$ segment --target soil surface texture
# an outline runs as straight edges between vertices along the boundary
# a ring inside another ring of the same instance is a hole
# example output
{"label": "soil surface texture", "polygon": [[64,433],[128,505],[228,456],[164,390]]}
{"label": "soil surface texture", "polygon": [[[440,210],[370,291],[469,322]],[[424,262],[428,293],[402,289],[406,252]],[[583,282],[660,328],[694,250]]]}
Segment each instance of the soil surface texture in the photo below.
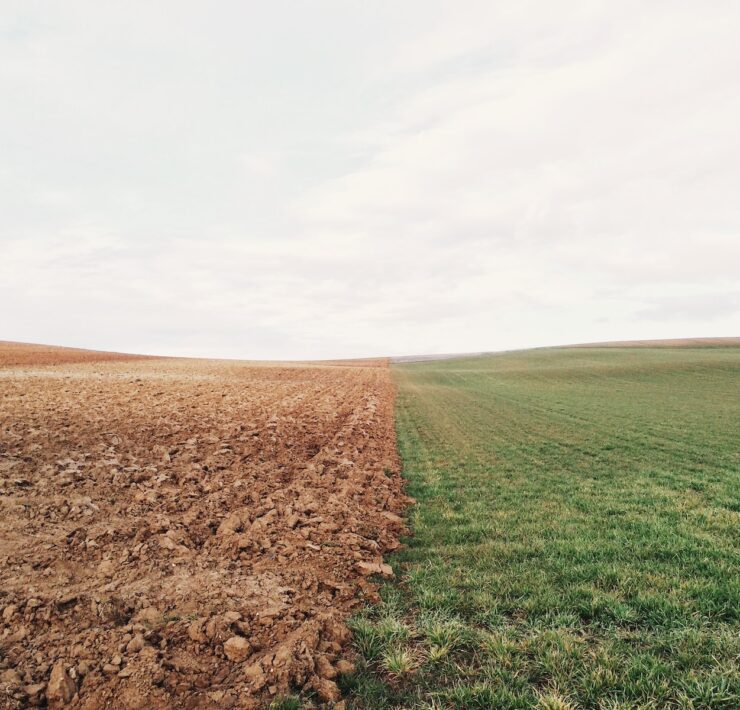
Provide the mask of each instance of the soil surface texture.
{"label": "soil surface texture", "polygon": [[340,700],[336,675],[349,669],[346,618],[360,603],[377,598],[373,575],[392,575],[382,555],[398,547],[406,504],[397,460],[393,418],[394,390],[387,361],[275,366],[229,361],[147,358],[0,343],[0,707],[139,708],[258,708],[298,688],[328,707]]}

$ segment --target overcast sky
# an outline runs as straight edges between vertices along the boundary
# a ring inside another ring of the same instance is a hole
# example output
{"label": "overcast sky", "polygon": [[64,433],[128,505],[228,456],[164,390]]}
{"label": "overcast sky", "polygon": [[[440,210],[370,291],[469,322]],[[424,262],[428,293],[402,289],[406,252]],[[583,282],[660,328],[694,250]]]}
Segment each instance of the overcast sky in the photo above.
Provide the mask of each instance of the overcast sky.
{"label": "overcast sky", "polygon": [[490,350],[615,339],[740,335],[740,3],[735,1],[409,1],[132,2],[0,0],[0,338],[149,353],[254,358],[313,358]]}

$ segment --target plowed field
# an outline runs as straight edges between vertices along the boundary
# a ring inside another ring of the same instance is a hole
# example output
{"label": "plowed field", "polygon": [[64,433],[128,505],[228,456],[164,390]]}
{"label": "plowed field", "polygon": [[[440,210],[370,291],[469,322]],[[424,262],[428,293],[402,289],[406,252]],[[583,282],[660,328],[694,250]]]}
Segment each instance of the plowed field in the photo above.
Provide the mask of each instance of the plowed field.
{"label": "plowed field", "polygon": [[376,594],[370,575],[391,571],[381,562],[384,553],[397,548],[406,503],[396,458],[393,422],[394,391],[386,361],[331,365],[270,366],[237,362],[172,359],[123,359],[119,356],[59,350],[0,344],[0,707],[43,705],[83,708],[260,707],[298,687],[320,702],[339,701],[336,674],[348,668],[345,619],[354,607]]}

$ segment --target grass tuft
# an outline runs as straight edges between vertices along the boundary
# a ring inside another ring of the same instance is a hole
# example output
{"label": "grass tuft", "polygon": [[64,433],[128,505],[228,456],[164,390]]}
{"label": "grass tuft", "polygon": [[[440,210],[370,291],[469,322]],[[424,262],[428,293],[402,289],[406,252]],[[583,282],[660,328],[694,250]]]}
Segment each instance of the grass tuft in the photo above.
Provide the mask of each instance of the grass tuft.
{"label": "grass tuft", "polygon": [[299,697],[290,695],[292,696],[285,696],[277,698],[270,703],[269,710],[300,710],[302,706],[302,702]]}
{"label": "grass tuft", "polygon": [[385,651],[382,660],[382,666],[384,670],[392,676],[398,678],[402,678],[414,672],[418,664],[415,655],[410,649],[402,647],[394,647]]}

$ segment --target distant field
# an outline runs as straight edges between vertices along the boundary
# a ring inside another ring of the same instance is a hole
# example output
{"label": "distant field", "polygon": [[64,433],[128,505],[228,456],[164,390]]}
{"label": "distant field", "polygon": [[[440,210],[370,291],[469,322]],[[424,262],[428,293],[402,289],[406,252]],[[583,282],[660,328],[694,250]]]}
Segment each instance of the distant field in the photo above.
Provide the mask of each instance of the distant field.
{"label": "distant field", "polygon": [[398,366],[397,434],[410,494],[418,500],[409,520],[415,535],[393,561],[400,583],[385,586],[382,603],[354,620],[355,643],[361,657],[357,672],[343,681],[355,707],[558,708],[578,707],[727,708],[740,706],[738,659],[740,652],[740,346],[706,348],[584,348],[540,350],[471,359],[424,362]]}
{"label": "distant field", "polygon": [[94,351],[74,348],[4,341],[0,340],[0,368],[22,366],[43,366],[65,364],[146,359],[148,356],[110,352]]}

